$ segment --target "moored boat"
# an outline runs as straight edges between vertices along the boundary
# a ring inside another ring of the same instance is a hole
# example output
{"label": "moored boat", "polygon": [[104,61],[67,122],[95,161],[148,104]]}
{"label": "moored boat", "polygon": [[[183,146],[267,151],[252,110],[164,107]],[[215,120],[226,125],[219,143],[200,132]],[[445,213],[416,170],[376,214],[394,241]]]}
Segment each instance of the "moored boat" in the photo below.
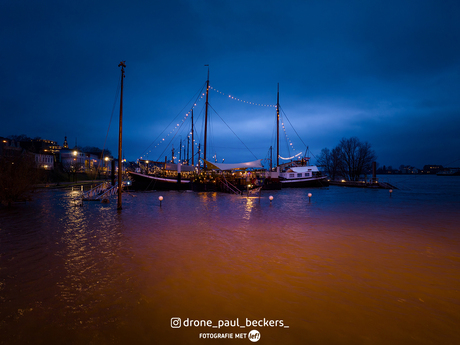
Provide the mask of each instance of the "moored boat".
{"label": "moored boat", "polygon": [[[279,88],[279,84],[278,86],[276,111],[277,119],[276,117],[277,129],[277,152],[276,163],[278,174],[278,178],[282,188],[290,188],[297,187],[295,188],[316,187],[325,187],[329,185],[327,177],[322,174],[316,166],[307,164],[311,158],[307,157],[300,158],[300,152],[299,154],[289,158],[281,158],[279,151],[279,123],[280,119]],[[293,161],[279,165],[279,159],[284,159],[286,160],[294,158],[297,157],[298,161]],[[305,155],[306,156],[308,150],[308,146]]]}
{"label": "moored boat", "polygon": [[299,188],[304,187],[325,187],[329,185],[329,183],[326,176],[323,176],[316,166],[304,166],[302,167],[293,167],[289,168],[286,172],[280,174],[279,176],[282,188],[291,188],[295,187]]}
{"label": "moored boat", "polygon": [[446,169],[437,173],[437,176],[460,176],[460,168],[448,168],[450,169]]}
{"label": "moored boat", "polygon": [[156,176],[133,172],[128,172],[133,181],[132,189],[137,190],[187,190],[191,189],[190,180],[186,179],[170,178]]}
{"label": "moored boat", "polygon": [[236,194],[238,195],[259,193],[262,188],[264,181],[264,174],[258,174],[255,172],[247,171],[247,169],[258,169],[263,168],[260,159],[255,161],[231,164],[223,163],[212,163],[208,161],[205,161],[208,170],[201,172],[192,184],[192,189],[195,191],[216,191]]}
{"label": "moored boat", "polygon": [[164,168],[162,169],[155,168],[154,173],[150,173],[150,169],[148,167],[142,172],[129,172],[131,179],[133,180],[132,189],[141,191],[152,190],[188,190],[192,189],[191,180],[195,167],[186,165],[169,163],[164,163]]}

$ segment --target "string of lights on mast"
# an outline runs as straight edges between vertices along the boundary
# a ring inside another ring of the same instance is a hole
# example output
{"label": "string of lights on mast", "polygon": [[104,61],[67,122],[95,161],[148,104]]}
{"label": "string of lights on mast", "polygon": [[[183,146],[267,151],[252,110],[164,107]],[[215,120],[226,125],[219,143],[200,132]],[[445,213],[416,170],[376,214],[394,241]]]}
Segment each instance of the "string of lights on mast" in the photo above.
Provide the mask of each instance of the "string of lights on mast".
{"label": "string of lights on mast", "polygon": [[[194,108],[196,108],[198,102],[199,102],[205,98],[206,94],[202,92],[198,100],[184,116],[181,121],[178,122],[170,132],[157,142],[153,148],[138,158],[141,159],[147,159],[149,154],[150,153],[166,141],[166,139],[170,136],[187,120],[191,113]],[[256,106],[265,107],[275,107],[276,109],[277,104],[265,104],[248,101],[232,96],[213,87],[209,85],[209,89],[215,91],[215,92],[227,97],[232,100]],[[286,138],[289,144],[293,151],[296,151],[294,147],[292,142],[287,135],[285,126],[283,121],[282,126]],[[303,153],[301,152],[290,157],[286,158],[280,156],[278,157],[284,160],[289,160],[299,156]],[[197,147],[199,145],[195,142],[191,144]],[[188,136],[189,137],[191,133],[189,133]]]}

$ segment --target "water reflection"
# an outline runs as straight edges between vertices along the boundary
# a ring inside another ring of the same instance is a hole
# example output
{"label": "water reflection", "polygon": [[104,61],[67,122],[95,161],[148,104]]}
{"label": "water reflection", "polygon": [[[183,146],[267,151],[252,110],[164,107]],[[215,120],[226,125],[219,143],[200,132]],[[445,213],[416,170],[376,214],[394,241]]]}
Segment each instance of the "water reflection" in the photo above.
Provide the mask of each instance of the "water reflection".
{"label": "water reflection", "polygon": [[[92,324],[103,324],[107,321],[105,316],[101,318],[100,311],[101,305],[106,305],[107,316],[111,314],[112,306],[110,301],[115,301],[123,296],[127,289],[124,279],[126,275],[123,265],[119,261],[119,256],[127,251],[121,248],[123,239],[119,215],[114,217],[112,205],[94,204],[89,203],[82,207],[75,207],[71,201],[73,195],[70,193],[63,198],[68,201],[63,206],[63,213],[60,218],[60,223],[63,227],[59,235],[59,250],[54,255],[63,262],[59,265],[61,271],[60,278],[55,284],[59,289],[56,295],[57,303],[61,309],[61,319],[55,322],[64,325],[68,323],[83,327],[87,327]],[[111,317],[112,322],[117,319],[117,314]]]}
{"label": "water reflection", "polygon": [[259,197],[245,197],[245,208],[243,218],[247,220],[249,220],[253,209],[255,207],[255,203],[259,201]]}

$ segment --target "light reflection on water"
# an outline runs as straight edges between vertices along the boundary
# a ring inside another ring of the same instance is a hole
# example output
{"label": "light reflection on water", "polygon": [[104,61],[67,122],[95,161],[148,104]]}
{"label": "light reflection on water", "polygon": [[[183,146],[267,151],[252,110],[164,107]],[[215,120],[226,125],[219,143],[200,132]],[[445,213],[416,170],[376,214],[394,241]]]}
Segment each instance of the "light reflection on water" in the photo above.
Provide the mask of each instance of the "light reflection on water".
{"label": "light reflection on water", "polygon": [[[460,179],[435,180],[417,178],[395,181],[403,186],[390,197],[388,191],[332,187],[326,189],[265,191],[260,199],[213,193],[172,192],[124,194],[122,212],[116,212],[116,201],[110,204],[86,203],[84,207],[74,207],[70,202],[71,192],[53,191],[42,192],[40,200],[0,211],[0,331],[3,343],[72,343],[76,344],[143,343],[203,343],[198,337],[199,332],[216,332],[216,329],[196,328],[171,329],[170,317],[213,320],[238,318],[243,325],[246,319],[282,319],[290,328],[258,328],[265,344],[378,343],[431,344],[460,342],[460,300],[460,236],[458,228],[460,199]],[[251,329],[229,329],[220,332],[247,332]],[[160,208],[158,199],[160,194],[165,197]],[[309,203],[307,192],[314,194]]]}

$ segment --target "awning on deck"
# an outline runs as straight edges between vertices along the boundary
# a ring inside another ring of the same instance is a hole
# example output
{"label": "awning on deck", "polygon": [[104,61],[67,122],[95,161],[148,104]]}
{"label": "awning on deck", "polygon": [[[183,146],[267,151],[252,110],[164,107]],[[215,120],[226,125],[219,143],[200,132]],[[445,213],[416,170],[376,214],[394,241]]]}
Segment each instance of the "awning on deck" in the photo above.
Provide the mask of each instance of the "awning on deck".
{"label": "awning on deck", "polygon": [[263,167],[261,163],[261,159],[258,160],[249,162],[235,163],[231,164],[223,163],[213,163],[205,160],[205,161],[209,168],[216,170],[232,170],[236,169],[257,168],[263,168]]}

